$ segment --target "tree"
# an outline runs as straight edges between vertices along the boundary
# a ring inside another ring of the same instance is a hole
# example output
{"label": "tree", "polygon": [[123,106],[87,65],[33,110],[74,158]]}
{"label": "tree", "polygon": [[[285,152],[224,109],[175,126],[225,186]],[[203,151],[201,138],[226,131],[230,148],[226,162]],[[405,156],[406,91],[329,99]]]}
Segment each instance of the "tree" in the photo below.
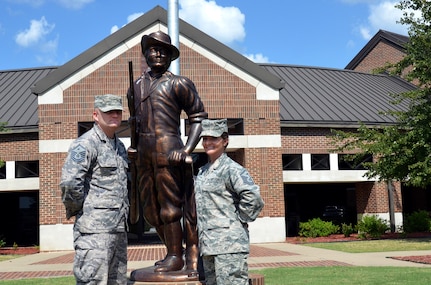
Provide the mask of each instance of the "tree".
{"label": "tree", "polygon": [[408,26],[409,41],[406,45],[406,56],[400,61],[393,64],[388,64],[379,70],[384,70],[393,76],[402,76],[407,80],[414,83],[418,88],[412,91],[393,95],[394,99],[393,104],[398,104],[405,101],[409,104],[405,111],[390,111],[387,115],[392,115],[396,120],[396,124],[370,128],[363,123],[358,130],[353,132],[333,131],[337,151],[345,151],[354,150],[359,152],[350,158],[355,159],[362,157],[366,154],[373,154],[375,159],[372,163],[364,163],[368,170],[366,176],[370,178],[377,178],[381,180],[397,180],[413,186],[424,187],[431,184],[431,55],[431,2],[424,0],[405,0],[395,6],[404,12],[400,23]]}

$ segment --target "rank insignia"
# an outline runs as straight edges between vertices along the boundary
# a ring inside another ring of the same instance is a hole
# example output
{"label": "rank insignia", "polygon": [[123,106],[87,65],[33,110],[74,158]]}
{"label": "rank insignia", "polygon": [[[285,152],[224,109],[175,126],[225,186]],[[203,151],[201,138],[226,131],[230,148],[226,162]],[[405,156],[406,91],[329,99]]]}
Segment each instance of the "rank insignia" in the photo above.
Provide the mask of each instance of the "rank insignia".
{"label": "rank insignia", "polygon": [[79,145],[76,146],[76,147],[71,150],[71,156],[72,160],[78,163],[83,161],[85,158],[86,154],[86,150],[83,146]]}

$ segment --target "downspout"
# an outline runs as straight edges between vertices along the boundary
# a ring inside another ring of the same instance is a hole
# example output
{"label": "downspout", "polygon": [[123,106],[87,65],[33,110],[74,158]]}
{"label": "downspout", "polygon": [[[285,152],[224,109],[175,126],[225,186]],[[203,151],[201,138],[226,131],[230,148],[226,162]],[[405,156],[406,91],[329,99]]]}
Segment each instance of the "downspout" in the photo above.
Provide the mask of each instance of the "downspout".
{"label": "downspout", "polygon": [[389,207],[390,228],[391,233],[394,233],[395,231],[395,222],[394,203],[394,187],[392,182],[393,181],[389,179],[387,182],[388,197]]}

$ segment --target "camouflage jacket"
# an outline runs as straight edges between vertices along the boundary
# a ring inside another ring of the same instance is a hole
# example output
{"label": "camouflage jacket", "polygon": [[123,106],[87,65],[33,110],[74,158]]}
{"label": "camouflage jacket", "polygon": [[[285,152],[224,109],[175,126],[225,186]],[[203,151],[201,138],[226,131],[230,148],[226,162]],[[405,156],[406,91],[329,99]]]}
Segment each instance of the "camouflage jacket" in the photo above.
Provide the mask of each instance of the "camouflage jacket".
{"label": "camouflage jacket", "polygon": [[127,184],[127,177],[128,161],[126,149],[121,141],[115,136],[115,149],[99,126],[95,124],[93,128],[74,141],[71,145],[65,162],[63,166],[60,185],[62,192],[62,201],[66,209],[66,217],[76,216],[75,229],[83,233],[94,233],[121,232],[125,230],[129,206]]}
{"label": "camouflage jacket", "polygon": [[247,170],[223,153],[213,164],[207,164],[200,168],[195,181],[195,193],[198,225],[199,243],[201,255],[211,255],[240,252],[249,253],[249,236],[247,223],[255,220],[263,207],[264,203],[260,195],[260,188],[253,181]]}

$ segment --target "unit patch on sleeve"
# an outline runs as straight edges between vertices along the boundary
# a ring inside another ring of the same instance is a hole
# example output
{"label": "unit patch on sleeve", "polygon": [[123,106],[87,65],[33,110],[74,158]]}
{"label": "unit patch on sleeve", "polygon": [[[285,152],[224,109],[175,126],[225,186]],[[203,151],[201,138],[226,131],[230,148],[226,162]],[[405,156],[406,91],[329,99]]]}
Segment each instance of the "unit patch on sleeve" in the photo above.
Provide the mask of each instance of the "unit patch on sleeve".
{"label": "unit patch on sleeve", "polygon": [[85,159],[86,153],[86,148],[82,146],[79,144],[71,150],[71,156],[72,160],[78,163],[83,161]]}

